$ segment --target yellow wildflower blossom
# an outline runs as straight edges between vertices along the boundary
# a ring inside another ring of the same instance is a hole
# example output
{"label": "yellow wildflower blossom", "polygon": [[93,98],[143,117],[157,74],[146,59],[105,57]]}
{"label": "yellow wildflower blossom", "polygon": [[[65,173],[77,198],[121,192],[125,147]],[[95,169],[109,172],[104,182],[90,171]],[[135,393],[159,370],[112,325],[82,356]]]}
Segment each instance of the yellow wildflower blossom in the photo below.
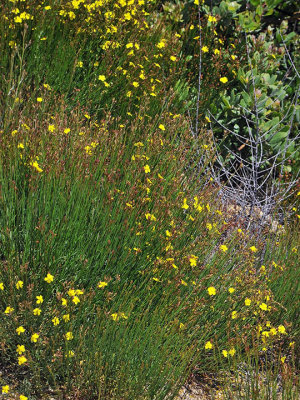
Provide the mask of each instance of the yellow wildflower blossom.
{"label": "yellow wildflower blossom", "polygon": [[21,365],[27,362],[27,358],[25,356],[21,356],[19,357],[18,358],[18,364]]}
{"label": "yellow wildflower blossom", "polygon": [[22,326],[18,326],[20,327],[16,328],[16,331],[19,336],[20,334],[25,332],[25,328]]}
{"label": "yellow wildflower blossom", "polygon": [[24,353],[25,353],[26,349],[25,351],[25,346],[23,345],[17,345],[17,347],[16,352],[20,355]]}
{"label": "yellow wildflower blossom", "polygon": [[108,283],[104,281],[100,281],[98,284],[98,288],[103,288],[107,286],[108,284]]}
{"label": "yellow wildflower blossom", "polygon": [[205,344],[205,349],[208,350],[212,349],[213,348],[213,344],[209,341],[208,340]]}
{"label": "yellow wildflower blossom", "polygon": [[11,314],[14,310],[15,309],[9,306],[7,306],[4,312],[4,314]]}
{"label": "yellow wildflower blossom", "polygon": [[71,332],[67,332],[65,336],[67,341],[74,339],[73,338],[73,333]]}
{"label": "yellow wildflower blossom", "polygon": [[54,276],[49,273],[48,273],[46,277],[44,278],[44,282],[45,281],[50,284],[52,281],[53,283],[54,277]]}
{"label": "yellow wildflower blossom", "polygon": [[251,299],[247,298],[245,300],[245,304],[246,306],[250,306],[251,304]]}
{"label": "yellow wildflower blossom", "polygon": [[23,281],[19,280],[16,284],[16,288],[19,289],[23,288],[23,283],[24,285]]}
{"label": "yellow wildflower blossom", "polygon": [[2,386],[2,394],[8,394],[10,389],[9,385],[6,385]]}
{"label": "yellow wildflower blossom", "polygon": [[34,333],[33,335],[32,333],[31,340],[32,343],[36,343],[39,337],[39,334],[38,333]]}
{"label": "yellow wildflower blossom", "polygon": [[189,205],[187,204],[187,200],[188,199],[184,198],[182,207],[180,208],[187,209],[189,208]]}
{"label": "yellow wildflower blossom", "polygon": [[220,82],[224,83],[224,84],[228,82],[228,81],[227,77],[221,77],[220,80]]}
{"label": "yellow wildflower blossom", "polygon": [[212,296],[216,295],[216,291],[215,287],[209,287],[207,290],[209,295]]}
{"label": "yellow wildflower blossom", "polygon": [[60,322],[58,317],[54,317],[52,320],[54,326],[57,326]]}

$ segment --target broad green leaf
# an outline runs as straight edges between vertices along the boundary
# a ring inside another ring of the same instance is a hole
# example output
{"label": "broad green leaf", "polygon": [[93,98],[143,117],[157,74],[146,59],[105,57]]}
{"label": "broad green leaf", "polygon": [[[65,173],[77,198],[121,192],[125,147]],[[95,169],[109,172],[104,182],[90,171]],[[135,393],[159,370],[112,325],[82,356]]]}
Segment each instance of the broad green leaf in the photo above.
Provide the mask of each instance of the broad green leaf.
{"label": "broad green leaf", "polygon": [[278,132],[270,139],[269,143],[272,145],[276,144],[283,141],[288,135],[289,129],[289,127],[287,126],[283,128]]}
{"label": "broad green leaf", "polygon": [[241,6],[237,1],[231,1],[233,2],[229,2],[227,5],[228,10],[232,12],[236,12]]}

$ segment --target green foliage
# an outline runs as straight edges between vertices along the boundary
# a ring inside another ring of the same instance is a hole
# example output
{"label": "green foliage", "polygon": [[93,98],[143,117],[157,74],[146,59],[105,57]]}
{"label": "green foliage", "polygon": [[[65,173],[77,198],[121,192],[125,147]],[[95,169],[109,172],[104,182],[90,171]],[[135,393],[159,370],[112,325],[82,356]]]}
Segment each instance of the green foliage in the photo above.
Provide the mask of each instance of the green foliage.
{"label": "green foliage", "polygon": [[[279,357],[287,356],[287,363],[279,361],[276,371],[284,377],[285,364],[295,376],[291,361],[292,349],[288,342],[298,335],[298,304],[292,299],[298,289],[297,280],[298,224],[280,234],[265,228],[264,239],[237,226],[231,209],[222,209],[217,199],[218,192],[208,168],[215,160],[208,132],[209,111],[223,124],[247,136],[247,127],[240,117],[240,106],[253,111],[257,100],[261,111],[258,128],[264,133],[276,127],[277,135],[269,135],[266,150],[271,155],[281,149],[287,136],[295,134],[295,125],[289,133],[283,116],[295,110],[295,122],[300,120],[300,111],[292,108],[292,99],[295,92],[293,76],[283,79],[288,61],[279,44],[278,31],[270,29],[251,39],[251,60],[257,92],[251,91],[251,74],[240,30],[257,31],[268,16],[276,15],[282,3],[267,2],[265,8],[253,0],[248,11],[242,1],[201,4],[201,47],[197,10],[194,1],[185,2],[133,1],[86,2],[82,1],[16,2],[5,0],[0,7],[0,49],[1,53],[0,114],[0,366],[4,373],[0,378],[2,389],[9,383],[11,396],[22,399],[61,398],[130,400],[173,399],[194,370],[216,374],[223,370],[238,372],[240,363],[257,364],[266,347]],[[283,22],[281,32],[289,49],[297,46],[297,38]],[[199,136],[191,137],[189,116],[199,118]],[[238,144],[220,130],[221,145],[235,148]],[[202,60],[200,80],[201,91],[198,102],[199,54]],[[266,361],[265,368],[273,380],[272,369]],[[286,149],[294,157],[295,147]],[[256,385],[260,378],[254,375],[253,381]],[[224,392],[232,390],[224,384]],[[292,382],[287,376],[286,387]]]}

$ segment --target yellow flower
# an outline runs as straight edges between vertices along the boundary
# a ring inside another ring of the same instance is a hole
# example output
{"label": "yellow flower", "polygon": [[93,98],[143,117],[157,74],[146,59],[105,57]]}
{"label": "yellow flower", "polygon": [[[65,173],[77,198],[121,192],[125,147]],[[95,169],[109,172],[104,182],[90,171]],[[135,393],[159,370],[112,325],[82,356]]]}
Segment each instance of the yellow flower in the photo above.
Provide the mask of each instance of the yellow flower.
{"label": "yellow flower", "polygon": [[39,316],[41,313],[41,309],[40,308],[37,308],[33,309],[33,314],[37,316]]}
{"label": "yellow flower", "polygon": [[162,124],[160,124],[159,127],[160,130],[165,131],[165,126]]}
{"label": "yellow flower", "polygon": [[124,312],[120,312],[119,315],[121,317],[124,319],[128,319],[128,315],[127,317]]}
{"label": "yellow flower", "polygon": [[32,333],[31,340],[32,343],[36,343],[39,337],[39,334],[35,333],[33,335]]}
{"label": "yellow flower", "polygon": [[39,96],[36,100],[38,101],[36,102],[42,102],[44,100],[40,97]]}
{"label": "yellow flower", "polygon": [[163,38],[156,46],[160,49],[164,47],[165,47],[165,41]]}
{"label": "yellow flower", "polygon": [[214,16],[210,15],[208,17],[208,21],[211,22],[217,22],[216,18]]}
{"label": "yellow flower", "polygon": [[75,354],[73,350],[69,350],[66,356],[67,357],[69,358],[74,357]]}
{"label": "yellow flower", "polygon": [[235,289],[231,287],[231,288],[228,289],[229,293],[231,294],[235,292]]}
{"label": "yellow flower", "polygon": [[116,321],[118,320],[118,314],[116,313],[114,313],[111,315],[113,320]]}
{"label": "yellow flower", "polygon": [[30,162],[30,165],[34,167],[38,172],[43,172],[43,171],[39,166],[37,161],[33,161],[35,162]]}
{"label": "yellow flower", "polygon": [[277,333],[277,332],[276,328],[271,328],[270,331],[271,335],[275,336]]}
{"label": "yellow flower", "polygon": [[229,357],[228,356],[228,354],[227,350],[223,350],[222,353],[225,358]]}
{"label": "yellow flower", "polygon": [[108,283],[103,281],[100,281],[98,284],[98,288],[103,288],[108,285]]}
{"label": "yellow flower", "polygon": [[16,284],[16,288],[19,289],[21,289],[23,286],[23,281],[19,280]]}
{"label": "yellow flower", "polygon": [[17,345],[17,347],[16,352],[20,355],[24,353],[25,351],[25,346],[23,345]]}
{"label": "yellow flower", "polygon": [[220,54],[220,50],[216,49],[215,48],[214,53],[215,55],[219,55]]}
{"label": "yellow flower", "polygon": [[280,359],[282,363],[284,363],[286,359],[286,356],[282,356],[284,357],[280,357],[282,358]]}
{"label": "yellow flower", "polygon": [[63,306],[67,306],[67,299],[63,298],[61,299],[62,305]]}
{"label": "yellow flower", "polygon": [[203,53],[207,53],[209,50],[207,46],[203,46],[201,50],[202,50]]}
{"label": "yellow flower", "polygon": [[220,81],[225,84],[225,83],[229,82],[228,81],[227,77],[222,77],[221,76]]}
{"label": "yellow flower", "polygon": [[68,294],[70,297],[76,296],[74,295],[76,294],[74,289],[69,289]]}
{"label": "yellow flower", "polygon": [[14,18],[14,22],[17,23],[22,23],[22,18],[19,17],[21,16],[17,16]]}
{"label": "yellow flower", "polygon": [[8,394],[10,389],[9,385],[4,385],[6,386],[2,386],[2,394]]}
{"label": "yellow flower", "polygon": [[187,200],[188,199],[184,198],[182,207],[180,208],[187,209],[189,208],[189,205],[187,204]]}
{"label": "yellow flower", "polygon": [[62,317],[64,321],[65,322],[69,322],[70,321],[70,317],[69,314],[64,314],[66,315],[62,315],[64,316]]}
{"label": "yellow flower", "polygon": [[65,135],[66,134],[70,133],[70,128],[65,128],[64,131]]}
{"label": "yellow flower", "polygon": [[279,325],[278,328],[278,332],[282,334],[285,334],[286,332],[285,327],[283,325]]}
{"label": "yellow flower", "polygon": [[237,311],[233,311],[231,315],[232,320],[233,319],[236,319],[237,317]]}
{"label": "yellow flower", "polygon": [[245,304],[246,306],[250,306],[251,304],[251,299],[247,298],[245,300]]}
{"label": "yellow flower", "polygon": [[55,128],[56,127],[52,124],[48,125],[48,131],[50,132],[54,132]]}
{"label": "yellow flower", "polygon": [[206,341],[205,348],[207,350],[212,349],[213,348],[213,344],[209,341],[207,343]]}
{"label": "yellow flower", "polygon": [[0,282],[0,290],[4,291],[2,290],[4,290],[4,286],[3,282]]}
{"label": "yellow flower", "polygon": [[36,303],[38,304],[42,304],[44,300],[42,295],[38,295],[37,297],[36,295]]}
{"label": "yellow flower", "polygon": [[78,296],[74,296],[72,300],[72,301],[76,306],[80,301],[80,300]]}
{"label": "yellow flower", "polygon": [[133,144],[135,145],[133,146],[138,147],[142,147],[145,145],[141,142],[137,142]]}
{"label": "yellow flower", "polygon": [[189,259],[190,263],[190,264],[192,267],[197,265],[197,261],[198,257],[194,255],[191,255]]}
{"label": "yellow flower", "polygon": [[256,253],[257,252],[257,248],[255,246],[251,246],[250,249],[252,252]]}
{"label": "yellow flower", "polygon": [[186,282],[183,280],[181,280],[181,284],[185,286],[188,286],[187,282]]}
{"label": "yellow flower", "polygon": [[139,83],[135,81],[131,84],[133,84],[133,86],[137,88],[138,86],[139,88]]}
{"label": "yellow flower", "polygon": [[7,306],[4,312],[5,314],[9,314],[13,312],[14,310],[15,309],[9,306]]}
{"label": "yellow flower", "polygon": [[228,251],[228,247],[225,245],[220,245],[220,247],[219,247],[221,251],[225,252],[224,253]]}
{"label": "yellow flower", "polygon": [[150,168],[149,165],[145,165],[144,168],[144,170],[146,174],[150,172]]}
{"label": "yellow flower", "polygon": [[44,277],[44,281],[45,281],[50,284],[52,282],[53,282],[54,279],[53,274],[52,276],[49,272],[45,278]]}
{"label": "yellow flower", "polygon": [[52,321],[54,326],[58,325],[60,323],[59,318],[55,317],[52,319]]}
{"label": "yellow flower", "polygon": [[206,121],[209,123],[211,122],[210,118],[207,116],[205,116]]}
{"label": "yellow flower", "polygon": [[216,289],[213,287],[209,287],[207,290],[209,295],[211,296],[216,295]]}
{"label": "yellow flower", "polygon": [[73,339],[73,335],[72,332],[67,332],[65,336],[66,336],[66,340],[68,340],[68,341]]}
{"label": "yellow flower", "polygon": [[170,60],[172,61],[176,61],[177,60],[175,56],[170,56]]}
{"label": "yellow flower", "polygon": [[237,351],[233,348],[232,347],[229,351],[229,354],[232,356],[234,356],[236,352]]}
{"label": "yellow flower", "polygon": [[27,358],[25,356],[21,356],[19,357],[18,358],[18,364],[21,365],[27,362]]}
{"label": "yellow flower", "polygon": [[18,326],[20,327],[16,328],[16,331],[19,336],[20,334],[25,332],[25,328],[22,326]]}
{"label": "yellow flower", "polygon": [[28,396],[27,398],[25,395],[20,395],[19,400],[28,400]]}
{"label": "yellow flower", "polygon": [[24,144],[23,143],[19,143],[17,147],[23,149],[24,149]]}
{"label": "yellow flower", "polygon": [[267,304],[263,303],[261,303],[259,307],[260,307],[261,310],[266,311],[267,311],[268,307],[267,308]]}

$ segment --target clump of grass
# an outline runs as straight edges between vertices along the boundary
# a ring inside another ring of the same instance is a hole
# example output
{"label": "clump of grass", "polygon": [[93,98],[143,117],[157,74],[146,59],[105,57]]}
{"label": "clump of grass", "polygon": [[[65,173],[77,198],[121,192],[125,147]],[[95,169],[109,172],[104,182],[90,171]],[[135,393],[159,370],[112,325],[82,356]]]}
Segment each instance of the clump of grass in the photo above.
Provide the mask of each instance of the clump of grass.
{"label": "clump of grass", "polygon": [[[189,87],[178,78],[189,65],[179,55],[184,35],[191,36],[191,26],[175,35],[172,28],[165,29],[163,18],[155,11],[156,2],[83,2],[52,2],[42,7],[34,2],[29,6],[6,1],[1,10],[5,30],[0,43],[5,55],[0,63],[8,78],[0,93],[3,108],[0,143],[0,337],[1,349],[0,362],[8,372],[13,370],[13,379],[1,377],[2,394],[15,393],[22,400],[40,398],[54,392],[61,397],[100,399],[173,399],[196,366],[199,371],[214,373],[221,368],[239,370],[240,363],[247,361],[251,370],[255,358],[271,349],[280,349],[280,369],[288,364],[295,332],[296,305],[289,304],[295,285],[297,248],[295,232],[279,238],[274,251],[272,235],[267,241],[265,254],[261,255],[264,242],[233,225],[216,200],[217,189],[209,178],[207,166],[213,159],[209,138],[190,138],[189,123],[183,114]],[[207,99],[217,93],[218,85],[211,84],[206,90]],[[188,174],[185,167],[189,163],[198,167],[198,175]],[[198,159],[191,162],[195,154],[206,161],[199,169]],[[208,41],[213,32],[208,23],[205,29]],[[286,243],[296,241],[291,250]],[[223,69],[221,60],[216,69]]]}
{"label": "clump of grass", "polygon": [[186,139],[178,144],[169,133],[174,129],[181,129],[182,119],[154,122],[148,137],[141,138],[139,117],[134,121],[131,133],[122,128],[116,129],[114,119],[105,124],[88,118],[75,110],[63,120],[45,102],[34,106],[37,116],[33,135],[28,111],[20,115],[21,126],[17,133],[5,132],[2,143],[2,152],[8,154],[1,164],[1,212],[2,218],[1,243],[2,269],[1,273],[3,320],[1,335],[4,348],[2,361],[18,365],[19,380],[23,374],[30,383],[31,394],[38,397],[45,386],[49,385],[62,393],[79,393],[90,398],[164,398],[175,395],[194,367],[214,371],[218,364],[218,349],[223,348],[234,361],[236,353],[257,333],[260,347],[273,343],[272,335],[261,334],[265,325],[276,330],[276,338],[285,334],[285,325],[270,327],[270,311],[277,307],[266,278],[265,268],[255,274],[259,243],[253,244],[241,229],[232,230],[225,242],[222,238],[226,216],[216,207],[208,191],[197,192],[196,181],[184,181],[182,160],[199,145]]}

